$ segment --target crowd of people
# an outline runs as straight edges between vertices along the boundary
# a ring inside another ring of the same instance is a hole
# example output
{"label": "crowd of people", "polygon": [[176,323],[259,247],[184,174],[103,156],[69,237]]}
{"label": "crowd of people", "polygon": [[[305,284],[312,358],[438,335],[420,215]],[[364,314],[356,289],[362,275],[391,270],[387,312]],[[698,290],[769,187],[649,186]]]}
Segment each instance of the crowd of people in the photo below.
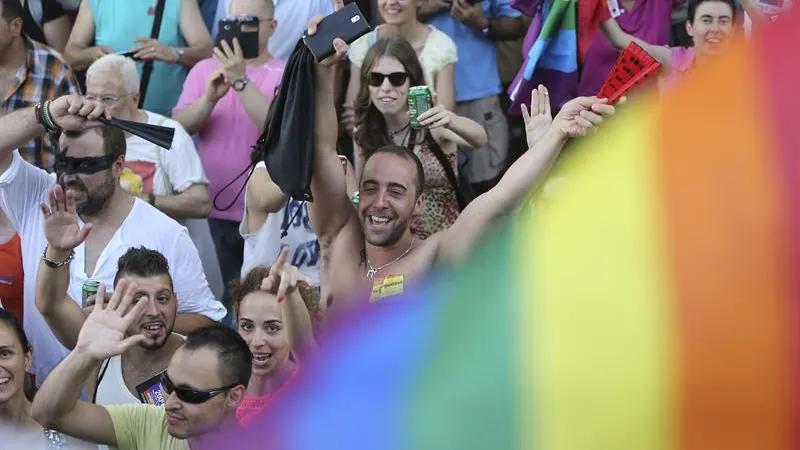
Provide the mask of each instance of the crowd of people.
{"label": "crowd of people", "polygon": [[[294,74],[283,71],[301,35],[313,35],[321,18],[342,7],[341,0],[0,1],[0,83],[4,108],[0,133],[0,423],[17,427],[13,437],[44,448],[198,449],[214,442],[217,430],[247,426],[285,390],[315,351],[327,324],[359,308],[390,300],[438,266],[458,264],[500,217],[513,212],[544,180],[564,145],[600,125],[617,107],[595,96],[623,48],[635,41],[664,66],[655,89],[667,92],[716,55],[748,24],[773,20],[755,0],[581,0],[578,19],[580,82],[568,102],[555,101],[544,84],[526,93],[521,111],[509,111],[507,90],[522,63],[531,21],[522,11],[546,14],[546,0],[377,0],[357,2],[374,28],[350,44],[334,39],[335,54],[314,64],[313,144],[312,201],[290,197],[274,182],[257,141],[267,130],[273,100]],[[175,129],[169,150],[106,122],[113,118]],[[245,57],[245,42],[218,40],[220,18],[243,24],[240,32],[258,36],[257,51]],[[408,103],[411,90],[421,85],[431,89],[432,108],[415,116]]]}

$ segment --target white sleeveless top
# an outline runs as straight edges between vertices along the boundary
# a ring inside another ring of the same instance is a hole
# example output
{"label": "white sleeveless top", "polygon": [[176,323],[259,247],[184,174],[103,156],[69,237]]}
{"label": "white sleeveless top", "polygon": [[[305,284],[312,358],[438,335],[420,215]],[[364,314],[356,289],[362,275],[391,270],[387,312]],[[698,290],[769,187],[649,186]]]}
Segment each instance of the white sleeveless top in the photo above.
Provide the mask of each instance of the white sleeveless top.
{"label": "white sleeveless top", "polygon": [[[287,203],[278,211],[268,215],[264,225],[253,233],[247,227],[248,216],[246,207],[239,229],[240,233],[244,240],[244,247],[243,264],[241,274],[243,279],[252,268],[261,265],[271,265],[276,259],[283,247],[289,247],[289,263],[296,266],[306,275],[311,278],[315,286],[319,286],[320,256],[320,245],[311,225],[308,210],[308,204],[290,198]],[[259,162],[254,170],[266,170],[265,162]],[[282,231],[287,223],[289,225],[286,237],[281,238]]]}
{"label": "white sleeveless top", "polygon": [[126,385],[123,377],[121,365],[121,355],[117,355],[104,362],[101,366],[101,370],[102,378],[97,387],[96,404],[101,405],[115,405],[137,403],[141,403],[138,397],[131,392]]}

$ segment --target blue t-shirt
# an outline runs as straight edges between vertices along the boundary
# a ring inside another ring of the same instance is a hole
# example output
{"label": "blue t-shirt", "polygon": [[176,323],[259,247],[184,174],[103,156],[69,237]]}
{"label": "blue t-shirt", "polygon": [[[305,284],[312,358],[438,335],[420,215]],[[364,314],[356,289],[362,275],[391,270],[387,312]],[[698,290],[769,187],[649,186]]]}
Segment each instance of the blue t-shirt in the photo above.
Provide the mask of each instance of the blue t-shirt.
{"label": "blue t-shirt", "polygon": [[[114,52],[127,52],[137,45],[133,40],[139,37],[150,37],[155,19],[154,2],[147,2],[124,0],[88,0],[95,22],[95,41],[98,46],[102,45],[110,47]],[[155,61],[145,96],[144,109],[169,117],[180,95],[188,71],[182,65]],[[168,0],[165,2],[158,42],[171,47],[186,47],[186,43],[180,31],[181,0]],[[137,67],[141,76],[144,63],[138,62]]]}
{"label": "blue t-shirt", "polygon": [[[481,32],[470,27],[457,20],[447,11],[444,11],[426,21],[449,36],[455,43],[459,50],[459,59],[455,66],[456,102],[474,100],[501,93],[502,87],[497,66],[497,57],[495,43],[484,36]],[[482,5],[486,18],[495,19],[505,17],[518,17],[522,14],[510,6],[511,0],[483,0]]]}

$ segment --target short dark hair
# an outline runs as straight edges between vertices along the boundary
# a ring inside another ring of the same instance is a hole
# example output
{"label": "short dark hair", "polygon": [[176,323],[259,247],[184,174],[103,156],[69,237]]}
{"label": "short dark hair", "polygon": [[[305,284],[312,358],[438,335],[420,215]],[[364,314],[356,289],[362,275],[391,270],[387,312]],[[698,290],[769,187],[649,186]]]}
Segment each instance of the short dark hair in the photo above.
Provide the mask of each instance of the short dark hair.
{"label": "short dark hair", "polygon": [[[109,155],[115,160],[120,156],[126,154],[126,140],[124,131],[114,126],[104,124],[99,126],[103,142],[104,154]],[[74,138],[78,137],[88,130],[74,131],[65,130],[64,133],[67,137]],[[59,153],[61,150],[59,147]]]}
{"label": "short dark hair", "polygon": [[725,3],[731,8],[732,12],[732,19],[735,23],[737,12],[737,8],[735,0],[689,0],[687,6],[687,19],[690,23],[694,23],[695,16],[697,7],[703,3],[715,1]]}
{"label": "short dark hair", "polygon": [[411,161],[416,165],[416,177],[415,181],[416,197],[419,197],[423,192],[425,181],[424,169],[420,159],[415,153],[403,147],[395,145],[388,145],[379,148],[367,154],[364,162],[364,166],[374,155],[383,153],[395,155]]}
{"label": "short dark hair", "polygon": [[8,24],[12,21],[17,18],[24,19],[24,10],[21,1],[17,0],[2,0],[2,13],[0,15]]}
{"label": "short dark hair", "polygon": [[173,281],[169,271],[169,263],[163,254],[155,250],[148,249],[142,246],[137,248],[131,247],[119,258],[117,272],[114,281],[115,286],[122,277],[127,275],[131,275],[144,278],[149,277],[161,276],[166,275],[169,279],[172,288]]}
{"label": "short dark hair", "polygon": [[0,308],[0,323],[5,323],[12,328],[12,330],[17,337],[24,352],[27,353],[31,348],[24,330],[16,316],[6,309]]}
{"label": "short dark hair", "polygon": [[231,328],[221,324],[216,324],[193,331],[187,335],[183,346],[185,350],[193,351],[205,348],[215,351],[219,358],[219,370],[222,386],[248,385],[252,369],[252,356],[247,344],[241,336]]}

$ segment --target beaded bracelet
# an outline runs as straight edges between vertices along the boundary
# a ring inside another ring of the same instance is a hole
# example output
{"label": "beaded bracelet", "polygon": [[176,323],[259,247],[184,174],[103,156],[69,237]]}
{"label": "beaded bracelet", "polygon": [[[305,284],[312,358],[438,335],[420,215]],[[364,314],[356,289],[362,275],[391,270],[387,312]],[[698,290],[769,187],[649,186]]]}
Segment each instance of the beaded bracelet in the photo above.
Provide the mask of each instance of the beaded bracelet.
{"label": "beaded bracelet", "polygon": [[48,128],[42,113],[42,103],[40,103],[42,102],[36,103],[35,108],[34,108],[36,121],[45,128],[48,132],[50,131]]}
{"label": "beaded bracelet", "polygon": [[49,107],[52,101],[48,99],[42,105],[41,109],[47,131],[51,133],[57,133],[61,132],[61,128],[57,125],[55,123],[51,116],[49,111]]}

